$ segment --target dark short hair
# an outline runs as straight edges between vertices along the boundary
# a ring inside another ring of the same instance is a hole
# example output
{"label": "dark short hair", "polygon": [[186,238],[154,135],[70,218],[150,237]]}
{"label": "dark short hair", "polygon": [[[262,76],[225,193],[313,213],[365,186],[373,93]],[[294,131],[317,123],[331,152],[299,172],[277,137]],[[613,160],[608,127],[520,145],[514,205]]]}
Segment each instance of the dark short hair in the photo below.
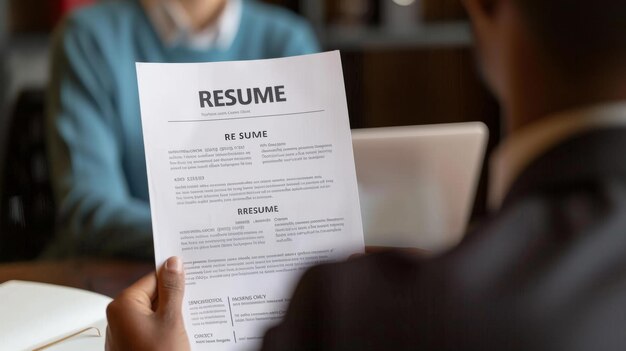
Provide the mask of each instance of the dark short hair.
{"label": "dark short hair", "polygon": [[585,70],[588,65],[611,64],[626,64],[626,0],[516,0],[518,5],[530,26],[531,31],[550,58],[570,69]]}

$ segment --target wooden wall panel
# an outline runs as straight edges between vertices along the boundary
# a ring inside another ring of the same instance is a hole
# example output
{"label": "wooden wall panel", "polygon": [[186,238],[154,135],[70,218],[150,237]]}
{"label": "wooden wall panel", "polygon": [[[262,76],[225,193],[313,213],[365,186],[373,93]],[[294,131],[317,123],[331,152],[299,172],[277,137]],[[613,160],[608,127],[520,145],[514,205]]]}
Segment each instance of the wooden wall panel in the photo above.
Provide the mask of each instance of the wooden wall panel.
{"label": "wooden wall panel", "polygon": [[363,62],[364,74],[363,80],[364,124],[368,127],[472,121],[482,121],[493,108],[490,104],[489,97],[475,70],[470,49],[448,49],[412,50],[368,52],[364,54]]}
{"label": "wooden wall panel", "polygon": [[460,0],[423,0],[423,16],[424,20],[429,22],[433,21],[452,20],[466,19],[466,13],[462,5]]}

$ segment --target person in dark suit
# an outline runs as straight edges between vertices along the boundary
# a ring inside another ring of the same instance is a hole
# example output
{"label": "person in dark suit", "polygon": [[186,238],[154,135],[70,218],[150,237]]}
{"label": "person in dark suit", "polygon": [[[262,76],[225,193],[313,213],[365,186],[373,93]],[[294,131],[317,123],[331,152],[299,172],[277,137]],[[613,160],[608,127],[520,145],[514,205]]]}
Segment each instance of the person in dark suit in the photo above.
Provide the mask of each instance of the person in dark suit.
{"label": "person in dark suit", "polygon": [[[486,80],[501,102],[509,134],[492,159],[491,215],[455,249],[436,258],[424,260],[410,255],[390,252],[312,268],[301,279],[284,320],[266,333],[263,350],[625,350],[626,342],[626,0],[597,0],[591,3],[574,0],[464,0],[475,30],[478,58]],[[157,280],[151,276],[122,295],[109,306],[110,344],[122,349],[143,350],[151,333],[158,333],[179,351],[188,346],[180,314],[183,279],[180,260],[172,258],[159,274],[159,306],[151,310],[150,297],[156,295]],[[142,309],[153,319],[138,327],[137,311]],[[144,288],[143,300],[131,299]]]}

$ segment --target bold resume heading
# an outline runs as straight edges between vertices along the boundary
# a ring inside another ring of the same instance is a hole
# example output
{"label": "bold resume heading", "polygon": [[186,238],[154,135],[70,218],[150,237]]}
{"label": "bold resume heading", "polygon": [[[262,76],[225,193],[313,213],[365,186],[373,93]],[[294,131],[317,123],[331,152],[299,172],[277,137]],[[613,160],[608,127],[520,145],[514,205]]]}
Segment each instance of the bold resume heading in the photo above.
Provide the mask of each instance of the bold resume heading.
{"label": "bold resume heading", "polygon": [[264,88],[231,89],[225,90],[199,91],[200,107],[205,108],[220,107],[240,105],[260,104],[286,102],[287,100],[285,90],[285,86],[272,86]]}
{"label": "bold resume heading", "polygon": [[279,211],[278,206],[266,206],[262,207],[258,207],[240,208],[238,210],[238,215],[251,215],[269,213],[278,213]]}

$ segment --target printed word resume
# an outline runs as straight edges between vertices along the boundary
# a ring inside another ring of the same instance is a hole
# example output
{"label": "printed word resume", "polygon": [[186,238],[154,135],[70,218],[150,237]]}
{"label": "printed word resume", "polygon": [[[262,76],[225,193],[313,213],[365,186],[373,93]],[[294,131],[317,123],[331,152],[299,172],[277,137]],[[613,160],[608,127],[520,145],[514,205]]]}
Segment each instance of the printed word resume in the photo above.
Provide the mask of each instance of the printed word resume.
{"label": "printed word resume", "polygon": [[157,267],[169,257],[176,255],[183,258],[187,284],[184,305],[185,324],[193,350],[251,350],[259,348],[265,331],[282,320],[299,277],[311,265],[344,259],[364,249],[363,234],[346,99],[340,56],[338,52],[269,60],[186,64],[137,63],[137,70]]}

